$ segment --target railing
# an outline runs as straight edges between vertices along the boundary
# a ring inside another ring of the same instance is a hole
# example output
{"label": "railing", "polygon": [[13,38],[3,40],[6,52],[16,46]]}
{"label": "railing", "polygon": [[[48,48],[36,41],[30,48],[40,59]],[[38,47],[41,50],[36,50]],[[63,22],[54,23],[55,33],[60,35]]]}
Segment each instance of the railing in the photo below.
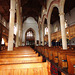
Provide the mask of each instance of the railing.
{"label": "railing", "polygon": [[[70,40],[75,37],[75,24],[73,25],[72,25],[66,28],[66,38]],[[57,32],[51,34],[51,40],[55,40],[58,41],[62,38],[61,35],[61,31],[57,31]],[[47,35],[44,37],[45,41],[48,41],[48,36]]]}

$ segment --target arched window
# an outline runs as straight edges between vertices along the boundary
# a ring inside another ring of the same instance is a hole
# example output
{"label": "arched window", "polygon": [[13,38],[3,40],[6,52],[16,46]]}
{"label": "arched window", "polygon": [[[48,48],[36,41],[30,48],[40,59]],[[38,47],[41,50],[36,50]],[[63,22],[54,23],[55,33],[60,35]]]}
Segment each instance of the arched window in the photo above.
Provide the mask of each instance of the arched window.
{"label": "arched window", "polygon": [[27,37],[33,37],[33,33],[34,32],[31,31],[27,32]]}
{"label": "arched window", "polygon": [[15,25],[14,28],[14,33],[16,36],[17,29]]}
{"label": "arched window", "polygon": [[45,35],[48,35],[48,27],[45,27]]}
{"label": "arched window", "polygon": [[69,27],[67,25],[67,19],[65,22],[65,28]]}
{"label": "arched window", "polygon": [[2,37],[2,40],[1,44],[4,44],[4,39]]}

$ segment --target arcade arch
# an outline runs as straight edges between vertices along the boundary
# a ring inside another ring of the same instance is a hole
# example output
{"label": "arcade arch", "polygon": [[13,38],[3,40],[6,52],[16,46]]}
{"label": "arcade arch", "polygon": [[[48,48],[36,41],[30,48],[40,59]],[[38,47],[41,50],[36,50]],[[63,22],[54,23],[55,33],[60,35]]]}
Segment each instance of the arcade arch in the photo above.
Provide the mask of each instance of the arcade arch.
{"label": "arcade arch", "polygon": [[35,35],[36,37],[35,31],[31,28],[30,28],[26,31],[25,36],[25,45],[30,45],[32,48],[35,44]]}

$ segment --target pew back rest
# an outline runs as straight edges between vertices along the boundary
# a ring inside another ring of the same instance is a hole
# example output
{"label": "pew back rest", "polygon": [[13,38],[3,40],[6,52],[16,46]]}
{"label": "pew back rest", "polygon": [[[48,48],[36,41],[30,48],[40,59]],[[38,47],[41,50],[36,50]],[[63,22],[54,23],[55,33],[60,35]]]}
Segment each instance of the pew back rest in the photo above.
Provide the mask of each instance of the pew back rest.
{"label": "pew back rest", "polygon": [[0,52],[0,54],[35,54],[37,52],[29,51],[8,51],[4,52]]}
{"label": "pew back rest", "polygon": [[75,73],[75,55],[71,56],[72,55],[67,55],[68,67],[68,73],[74,75]]}
{"label": "pew back rest", "polygon": [[12,58],[10,57],[15,57],[13,58],[18,57],[31,57],[36,56],[34,57],[38,56],[38,53],[34,54],[17,54],[19,55],[15,54],[0,54],[0,58],[2,58],[7,57],[5,58],[9,57]]}
{"label": "pew back rest", "polygon": [[51,75],[47,73],[49,73],[48,70],[48,66],[47,62],[42,62],[44,63],[35,63],[21,64],[16,64],[4,65],[0,65],[0,75],[10,75],[8,74],[13,75]]}
{"label": "pew back rest", "polygon": [[23,63],[36,62],[42,62],[42,56],[38,56],[40,57],[26,57],[22,58],[24,57],[20,58],[0,58],[0,64],[12,64],[17,63],[15,64],[19,63]]}
{"label": "pew back rest", "polygon": [[59,54],[61,55],[57,57],[59,58],[58,62],[58,66],[62,68],[67,68],[68,67],[67,64],[67,55],[75,55],[75,53],[73,52],[66,52],[64,53],[64,52]]}

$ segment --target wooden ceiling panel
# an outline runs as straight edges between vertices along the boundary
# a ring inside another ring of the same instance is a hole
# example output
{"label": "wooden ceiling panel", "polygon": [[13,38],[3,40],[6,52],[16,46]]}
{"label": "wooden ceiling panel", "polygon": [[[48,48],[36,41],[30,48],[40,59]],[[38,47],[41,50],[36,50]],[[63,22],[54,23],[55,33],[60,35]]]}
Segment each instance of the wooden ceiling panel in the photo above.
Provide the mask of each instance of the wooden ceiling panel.
{"label": "wooden ceiling panel", "polygon": [[[21,0],[22,11],[22,15],[23,19],[24,19],[31,16],[35,18],[37,21],[38,19],[38,18],[41,14],[41,10],[43,5],[46,9],[46,6],[47,0]],[[0,0],[0,12],[4,18],[8,21],[9,21],[9,15],[10,11],[9,13],[10,4],[10,0]],[[66,0],[65,7],[65,11],[64,9],[65,13],[66,13],[70,11],[71,9],[75,7],[75,0]],[[55,23],[54,22],[59,19],[58,14],[60,13],[58,12],[57,11],[55,8],[52,14],[51,23]]]}
{"label": "wooden ceiling panel", "polygon": [[8,21],[9,21],[9,12],[10,0],[0,0],[0,12],[3,17]]}
{"label": "wooden ceiling panel", "polygon": [[0,12],[3,13],[5,12],[3,8],[2,7],[1,5],[0,8]]}
{"label": "wooden ceiling panel", "polygon": [[[70,12],[74,7],[75,9],[75,0],[66,0],[65,3],[64,10],[65,14],[68,13],[70,14]],[[59,13],[57,8],[55,7],[53,10],[51,17],[51,24],[55,23],[57,20],[60,21],[59,18]]]}
{"label": "wooden ceiling panel", "polygon": [[[40,0],[42,1],[38,0],[21,0],[22,12],[22,16],[25,17],[31,16],[35,18],[36,19],[38,19],[38,16],[41,15],[41,9],[43,5],[44,7],[45,1],[46,0]],[[0,0],[0,12],[4,18],[8,21],[9,21],[9,12],[10,4],[10,0]]]}
{"label": "wooden ceiling panel", "polygon": [[[26,0],[24,4],[24,1],[22,6],[24,7],[22,7],[23,11],[22,15],[24,16],[22,17],[34,16],[35,20],[36,18],[38,22],[38,18],[41,14],[41,12],[42,4],[44,4],[44,0],[41,1],[37,0]],[[41,3],[41,2],[42,2],[43,3]]]}

